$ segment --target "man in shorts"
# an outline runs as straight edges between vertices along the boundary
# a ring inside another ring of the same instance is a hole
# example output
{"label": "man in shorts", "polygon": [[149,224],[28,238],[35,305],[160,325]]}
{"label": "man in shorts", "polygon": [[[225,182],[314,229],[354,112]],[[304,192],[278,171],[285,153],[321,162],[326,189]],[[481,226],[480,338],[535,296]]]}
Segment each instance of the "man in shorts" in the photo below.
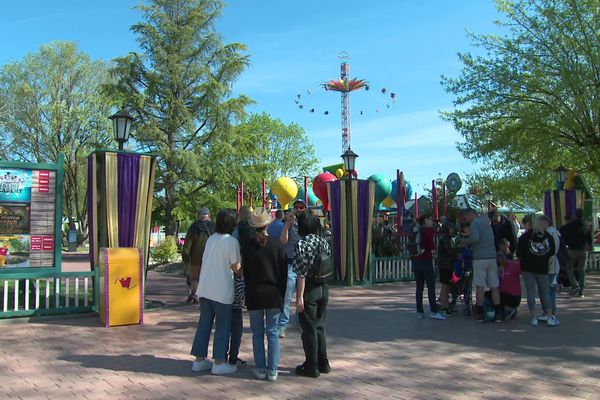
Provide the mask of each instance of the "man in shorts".
{"label": "man in shorts", "polygon": [[492,300],[495,310],[495,321],[500,322],[503,316],[502,308],[500,304],[499,283],[498,269],[496,259],[496,251],[493,231],[491,225],[491,221],[487,215],[478,215],[476,211],[470,208],[462,211],[462,222],[470,224],[470,234],[461,240],[459,247],[470,245],[473,253],[473,282],[476,287],[476,304],[474,308],[474,312],[475,316],[478,321],[483,321],[483,309],[485,288],[490,287],[492,295]]}

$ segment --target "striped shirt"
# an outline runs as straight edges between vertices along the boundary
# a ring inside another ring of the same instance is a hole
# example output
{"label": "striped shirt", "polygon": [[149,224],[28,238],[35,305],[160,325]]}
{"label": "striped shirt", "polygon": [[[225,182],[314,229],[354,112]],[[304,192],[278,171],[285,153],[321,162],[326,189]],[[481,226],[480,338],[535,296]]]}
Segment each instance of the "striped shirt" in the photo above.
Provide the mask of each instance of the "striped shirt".
{"label": "striped shirt", "polygon": [[289,228],[288,233],[288,240],[286,244],[286,251],[288,262],[294,258],[295,254],[295,249],[298,242],[300,241],[301,237],[298,232],[298,226],[295,221]]}

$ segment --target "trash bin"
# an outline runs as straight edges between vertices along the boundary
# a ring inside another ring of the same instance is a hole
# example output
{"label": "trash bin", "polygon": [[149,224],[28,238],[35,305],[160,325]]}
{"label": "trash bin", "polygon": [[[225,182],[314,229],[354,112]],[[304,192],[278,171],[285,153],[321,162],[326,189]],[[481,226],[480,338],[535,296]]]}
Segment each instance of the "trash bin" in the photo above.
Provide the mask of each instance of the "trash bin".
{"label": "trash bin", "polygon": [[99,317],[106,327],[124,325],[143,324],[144,293],[143,288],[143,257],[139,248],[101,248],[99,256]]}

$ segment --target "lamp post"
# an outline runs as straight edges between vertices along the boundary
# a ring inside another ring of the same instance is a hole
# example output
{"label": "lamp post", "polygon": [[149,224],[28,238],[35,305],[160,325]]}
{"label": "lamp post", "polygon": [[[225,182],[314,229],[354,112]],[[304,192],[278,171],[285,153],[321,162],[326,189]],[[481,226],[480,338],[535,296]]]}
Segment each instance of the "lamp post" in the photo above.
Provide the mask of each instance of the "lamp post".
{"label": "lamp post", "polygon": [[485,200],[487,201],[488,211],[488,213],[491,209],[491,202],[493,198],[493,193],[488,189],[486,189],[485,196]]}
{"label": "lamp post", "polygon": [[355,172],[355,165],[356,159],[359,155],[355,154],[350,148],[344,152],[341,156],[343,160],[344,166],[350,178],[352,177]]}
{"label": "lamp post", "polygon": [[556,172],[557,176],[557,189],[560,190],[564,190],[564,185],[566,181],[566,179],[567,169],[563,166],[562,165],[557,168]]}
{"label": "lamp post", "polygon": [[[353,204],[352,189],[352,185],[357,183],[352,179],[355,174],[355,163],[358,156],[349,147],[341,156],[343,160],[344,166],[347,172],[347,179],[345,183],[343,183],[345,189],[346,203],[346,214],[347,228],[352,225],[354,209],[355,205]],[[352,248],[354,241],[354,236],[356,233],[351,229],[347,229],[346,238],[347,249],[351,249],[351,251],[347,251],[347,264],[346,277],[348,286],[352,286],[354,282],[354,268],[356,260],[354,260],[354,252]]]}
{"label": "lamp post", "polygon": [[119,150],[123,150],[124,143],[128,141],[131,127],[135,119],[124,107],[123,109],[108,118],[113,121],[113,132],[115,140],[119,143]]}

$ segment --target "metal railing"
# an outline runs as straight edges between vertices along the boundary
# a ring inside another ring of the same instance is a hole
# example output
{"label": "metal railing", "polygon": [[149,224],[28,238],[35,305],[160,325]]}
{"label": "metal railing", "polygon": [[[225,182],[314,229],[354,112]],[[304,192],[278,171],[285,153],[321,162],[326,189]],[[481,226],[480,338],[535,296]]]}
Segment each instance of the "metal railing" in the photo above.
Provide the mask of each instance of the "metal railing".
{"label": "metal railing", "polygon": [[45,273],[41,271],[33,277],[28,274],[22,273],[0,274],[0,318],[74,313],[97,312],[98,308],[97,293],[98,275],[97,271],[83,272],[67,272],[57,273],[50,271]]}

